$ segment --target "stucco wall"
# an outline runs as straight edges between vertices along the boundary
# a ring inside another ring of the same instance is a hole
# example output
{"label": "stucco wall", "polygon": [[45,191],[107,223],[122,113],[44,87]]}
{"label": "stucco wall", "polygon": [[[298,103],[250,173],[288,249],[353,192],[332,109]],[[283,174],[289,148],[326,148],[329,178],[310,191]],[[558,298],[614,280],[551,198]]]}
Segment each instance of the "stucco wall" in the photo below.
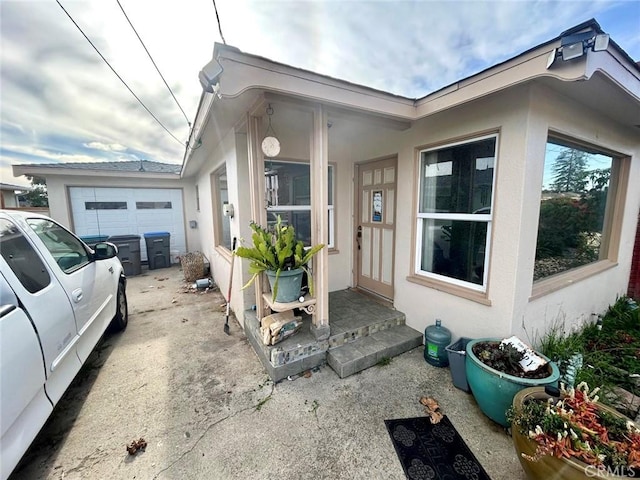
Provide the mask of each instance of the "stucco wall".
{"label": "stucco wall", "polygon": [[[526,155],[526,184],[523,217],[529,220],[523,223],[520,235],[520,252],[516,283],[517,287],[512,330],[519,334],[537,337],[551,325],[559,321],[567,331],[601,313],[621,295],[626,294],[634,244],[634,237],[640,205],[640,191],[636,182],[640,177],[640,137],[636,130],[616,124],[612,120],[584,107],[568,98],[562,96],[543,86],[535,86],[531,92],[531,112],[529,117],[528,140]],[[622,181],[628,181],[617,266],[587,278],[582,279],[553,292],[530,301],[537,229],[544,158],[548,130],[553,130],[585,142],[632,157],[630,176]]]}

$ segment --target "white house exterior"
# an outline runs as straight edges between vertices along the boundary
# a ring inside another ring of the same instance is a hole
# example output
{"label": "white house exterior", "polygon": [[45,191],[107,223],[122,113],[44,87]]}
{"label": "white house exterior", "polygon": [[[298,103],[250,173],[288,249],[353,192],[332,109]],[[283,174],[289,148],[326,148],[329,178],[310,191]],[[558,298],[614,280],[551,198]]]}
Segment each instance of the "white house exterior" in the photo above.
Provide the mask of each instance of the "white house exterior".
{"label": "white house exterior", "polygon": [[[154,189],[181,190],[186,251],[201,250],[210,261],[212,274],[223,292],[227,292],[233,238],[250,242],[250,221],[266,225],[279,213],[295,224],[307,242],[329,244],[313,260],[317,303],[312,322],[318,338],[327,335],[330,325],[328,293],[356,286],[380,295],[406,314],[406,323],[420,332],[438,318],[458,337],[503,337],[514,333],[533,342],[554,322],[564,321],[567,328],[590,319],[627,291],[640,201],[640,68],[614,41],[590,45],[602,31],[592,20],[511,59],[419,99],[404,98],[288,66],[217,44],[203,76],[204,90],[179,177],[175,172],[99,171],[91,167],[16,165],[13,173],[46,176],[52,217],[74,227],[72,195],[82,188]],[[597,235],[581,239],[591,258],[572,248],[579,266],[561,265],[558,273],[541,275],[538,240],[542,204],[554,196],[578,209],[583,204],[576,192],[549,194],[550,158],[567,149],[577,154],[593,167],[583,182],[598,193],[603,208]],[[262,285],[240,290],[250,277],[245,268],[235,268],[231,306],[241,324],[254,305],[263,313]],[[277,137],[282,148],[275,157],[265,157],[260,147],[266,135]],[[564,61],[579,37],[581,55]],[[594,188],[604,174],[609,179],[606,190]]]}
{"label": "white house exterior", "polygon": [[[198,222],[199,244],[211,262],[216,281],[226,291],[233,237],[250,241],[250,220],[265,225],[280,211],[307,231],[310,243],[331,243],[316,256],[313,266],[317,301],[314,324],[321,334],[329,325],[328,292],[358,286],[385,297],[406,315],[408,325],[420,331],[439,317],[455,336],[476,337],[518,335],[533,342],[552,322],[565,321],[567,327],[586,321],[626,292],[640,201],[640,68],[612,41],[600,52],[587,48],[579,58],[563,61],[561,47],[575,33],[593,40],[602,30],[593,20],[505,62],[420,99],[403,98],[270,61],[216,43],[212,63],[211,92],[204,91],[190,140],[183,165],[182,178],[197,185],[201,207],[194,217]],[[569,148],[588,158],[602,158],[610,178],[597,256],[582,265],[535,281],[536,251],[546,155]],[[231,305],[241,323],[253,305],[263,308],[261,296],[240,288],[249,278],[245,268],[235,270]],[[266,157],[259,146],[266,135],[278,137],[282,149],[276,157]],[[440,192],[455,191],[466,198],[464,209]],[[471,181],[467,174],[450,172],[472,168],[473,187],[452,186]],[[233,204],[234,217],[221,214],[224,203]]]}

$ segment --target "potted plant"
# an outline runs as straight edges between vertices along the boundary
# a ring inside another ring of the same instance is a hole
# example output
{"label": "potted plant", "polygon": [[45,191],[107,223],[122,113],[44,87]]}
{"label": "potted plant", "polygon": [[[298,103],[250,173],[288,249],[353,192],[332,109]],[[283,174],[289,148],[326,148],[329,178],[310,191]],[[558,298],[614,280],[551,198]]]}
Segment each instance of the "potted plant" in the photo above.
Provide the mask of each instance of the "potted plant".
{"label": "potted plant", "polygon": [[311,258],[325,246],[320,244],[305,249],[303,242],[296,239],[294,226],[288,225],[283,225],[279,215],[276,224],[271,228],[267,229],[253,222],[249,225],[253,231],[252,238],[253,247],[241,246],[235,252],[237,256],[250,260],[249,272],[252,276],[243,288],[249,287],[260,273],[266,273],[270,283],[274,302],[291,302],[297,300],[300,294],[303,272],[307,274],[310,295],[313,295],[313,281],[307,265]]}
{"label": "potted plant", "polygon": [[524,388],[536,386],[557,385],[559,374],[558,367],[545,356],[537,352],[531,351],[545,362],[540,368],[530,371],[525,371],[521,364],[526,352],[496,338],[482,338],[473,340],[467,344],[465,366],[468,384],[481,411],[490,418],[505,427],[510,426],[505,414],[511,405],[515,394]]}
{"label": "potted plant", "polygon": [[552,478],[560,480],[596,478],[632,478],[640,475],[640,428],[617,411],[598,402],[597,389],[591,392],[584,381],[577,388],[547,393],[542,387],[524,389],[516,395],[508,415],[512,424],[512,437],[520,461],[529,479],[543,479]]}

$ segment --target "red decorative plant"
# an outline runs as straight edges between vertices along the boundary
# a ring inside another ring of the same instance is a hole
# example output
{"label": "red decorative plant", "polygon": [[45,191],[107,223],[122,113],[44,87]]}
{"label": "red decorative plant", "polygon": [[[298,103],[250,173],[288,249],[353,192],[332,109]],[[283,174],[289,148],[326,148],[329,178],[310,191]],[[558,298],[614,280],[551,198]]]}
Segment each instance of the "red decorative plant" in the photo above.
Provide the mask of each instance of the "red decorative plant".
{"label": "red decorative plant", "polygon": [[622,467],[632,469],[640,469],[640,431],[633,422],[620,415],[613,414],[598,406],[597,388],[590,393],[586,383],[581,383],[576,389],[562,390],[562,396],[558,399],[551,398],[546,401],[531,399],[524,403],[520,411],[510,413],[513,427],[518,429],[539,444],[534,456],[522,455],[529,460],[535,461],[546,455],[578,459],[585,463],[596,467],[613,469]]}

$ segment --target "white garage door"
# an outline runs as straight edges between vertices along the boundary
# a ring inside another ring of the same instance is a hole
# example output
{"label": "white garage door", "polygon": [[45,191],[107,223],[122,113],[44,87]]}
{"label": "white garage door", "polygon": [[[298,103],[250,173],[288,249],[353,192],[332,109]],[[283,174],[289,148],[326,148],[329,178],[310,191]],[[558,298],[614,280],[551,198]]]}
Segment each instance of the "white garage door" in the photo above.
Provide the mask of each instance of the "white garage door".
{"label": "white garage door", "polygon": [[147,261],[146,246],[143,235],[148,232],[166,231],[170,233],[170,250],[182,254],[186,252],[186,245],[182,195],[182,189],[125,188],[69,187],[69,193],[75,232],[78,236],[111,235],[127,235],[136,234],[141,236],[141,261]]}

